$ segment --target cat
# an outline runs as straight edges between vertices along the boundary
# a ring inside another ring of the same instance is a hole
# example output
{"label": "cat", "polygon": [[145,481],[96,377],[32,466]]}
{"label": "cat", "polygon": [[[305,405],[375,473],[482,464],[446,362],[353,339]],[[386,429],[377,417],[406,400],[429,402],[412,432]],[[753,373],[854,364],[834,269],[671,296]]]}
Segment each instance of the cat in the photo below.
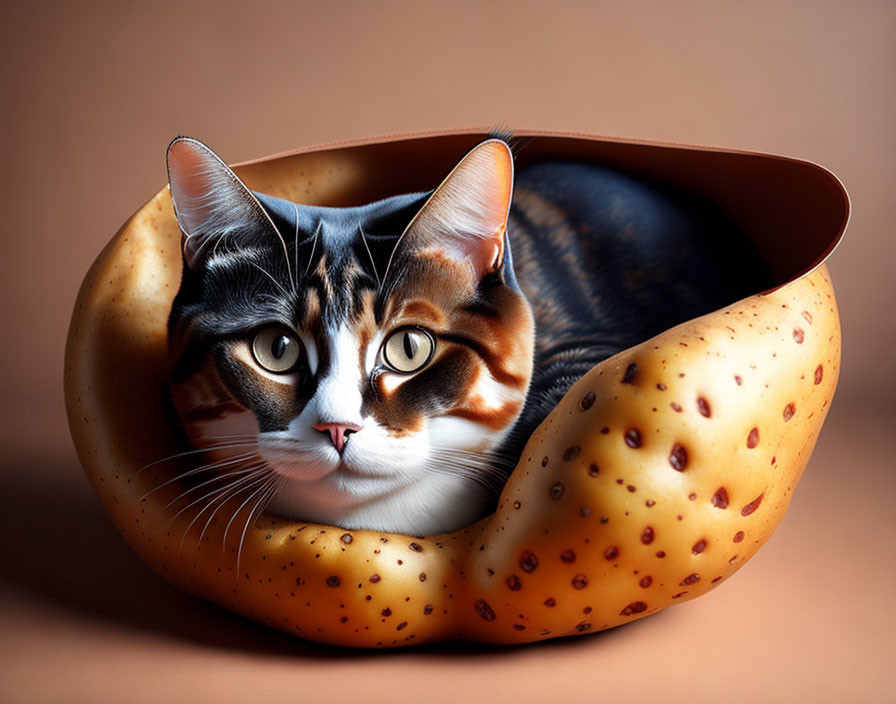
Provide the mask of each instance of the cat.
{"label": "cat", "polygon": [[183,276],[169,316],[170,389],[174,410],[190,443],[206,451],[209,462],[187,474],[213,477],[203,482],[203,512],[236,497],[254,510],[341,527],[430,536],[469,525],[489,512],[531,433],[576,380],[599,362],[678,323],[716,309],[763,287],[763,270],[729,221],[699,200],[598,165],[567,161],[533,163],[515,177],[513,152],[504,138],[492,135],[464,156],[435,190],[394,196],[358,207],[336,208],[302,205],[249,190],[215,153],[196,139],[176,137],[167,152],[170,191],[182,236]]}

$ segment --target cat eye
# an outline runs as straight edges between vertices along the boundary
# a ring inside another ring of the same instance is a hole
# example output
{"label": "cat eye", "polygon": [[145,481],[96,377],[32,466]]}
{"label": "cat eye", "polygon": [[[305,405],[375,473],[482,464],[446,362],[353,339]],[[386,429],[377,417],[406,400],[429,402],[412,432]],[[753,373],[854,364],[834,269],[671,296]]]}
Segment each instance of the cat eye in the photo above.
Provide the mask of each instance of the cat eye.
{"label": "cat eye", "polygon": [[265,370],[276,373],[285,373],[293,370],[298,365],[301,349],[299,341],[293,336],[282,328],[273,327],[262,330],[255,337],[252,343],[252,352],[257,363]]}
{"label": "cat eye", "polygon": [[386,364],[394,370],[403,373],[410,373],[418,370],[429,362],[435,350],[435,343],[431,333],[419,328],[403,328],[392,333],[386,340],[383,346],[383,356]]}

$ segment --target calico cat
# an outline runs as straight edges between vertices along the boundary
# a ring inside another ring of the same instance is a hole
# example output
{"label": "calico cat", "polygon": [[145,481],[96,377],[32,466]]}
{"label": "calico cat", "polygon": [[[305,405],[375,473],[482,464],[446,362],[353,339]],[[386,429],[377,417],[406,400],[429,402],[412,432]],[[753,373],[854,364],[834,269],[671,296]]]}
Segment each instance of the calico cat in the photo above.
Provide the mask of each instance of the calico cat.
{"label": "calico cat", "polygon": [[490,138],[469,152],[433,191],[399,195],[351,209],[304,206],[249,190],[209,148],[194,139],[176,138],[168,149],[169,183],[183,242],[183,278],[168,319],[172,401],[188,439],[211,460],[190,473],[209,475],[203,509],[211,517],[230,498],[244,498],[242,505],[293,518],[346,527],[431,535],[468,525],[489,511],[530,434],[574,382],[598,362],[684,320],[709,312],[762,287],[761,271],[729,222],[698,202],[602,167],[576,162],[537,162],[521,172],[514,187],[513,154],[503,139]]}

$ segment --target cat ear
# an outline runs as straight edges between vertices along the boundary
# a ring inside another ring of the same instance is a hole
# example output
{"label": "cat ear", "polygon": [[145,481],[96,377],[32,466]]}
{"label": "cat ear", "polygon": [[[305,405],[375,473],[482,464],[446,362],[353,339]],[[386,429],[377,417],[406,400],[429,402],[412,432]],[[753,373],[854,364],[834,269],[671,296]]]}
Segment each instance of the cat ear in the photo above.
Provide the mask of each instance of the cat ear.
{"label": "cat ear", "polygon": [[170,143],[167,153],[167,164],[170,190],[178,223],[183,235],[182,245],[185,261],[191,269],[199,268],[215,248],[216,243],[227,242],[241,246],[251,246],[272,237],[279,239],[286,252],[286,246],[279,232],[256,198],[229,167],[206,144],[192,138],[178,137]]}
{"label": "cat ear", "polygon": [[478,145],[465,156],[432,194],[408,226],[397,244],[392,258],[404,256],[411,250],[429,249],[442,252],[454,259],[469,262],[478,281],[486,274],[497,270],[503,262],[505,233],[513,187],[513,163],[511,151],[504,141],[492,139]]}

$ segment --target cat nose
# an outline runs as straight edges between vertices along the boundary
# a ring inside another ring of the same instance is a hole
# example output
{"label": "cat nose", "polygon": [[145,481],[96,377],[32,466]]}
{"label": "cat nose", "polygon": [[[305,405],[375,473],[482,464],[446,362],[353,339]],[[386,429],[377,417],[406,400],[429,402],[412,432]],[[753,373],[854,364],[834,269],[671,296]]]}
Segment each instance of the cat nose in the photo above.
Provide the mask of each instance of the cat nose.
{"label": "cat nose", "polygon": [[363,426],[351,423],[338,423],[323,422],[312,425],[313,429],[323,432],[329,433],[331,441],[339,454],[342,454],[347,438],[349,435],[362,429]]}

